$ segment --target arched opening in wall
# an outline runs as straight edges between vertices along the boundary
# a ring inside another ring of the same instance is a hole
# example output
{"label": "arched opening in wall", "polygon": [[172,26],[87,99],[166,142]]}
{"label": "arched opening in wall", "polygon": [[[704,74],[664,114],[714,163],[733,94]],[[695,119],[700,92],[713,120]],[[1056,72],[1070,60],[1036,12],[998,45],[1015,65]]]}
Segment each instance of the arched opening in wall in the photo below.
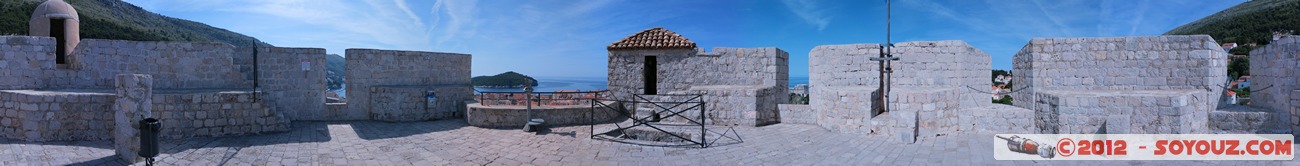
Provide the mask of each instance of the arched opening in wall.
{"label": "arched opening in wall", "polygon": [[643,84],[644,94],[649,95],[657,95],[657,56],[644,56],[643,73]]}
{"label": "arched opening in wall", "polygon": [[67,64],[67,57],[68,53],[67,48],[67,41],[65,27],[65,23],[66,19],[58,18],[51,18],[50,21],[50,35],[56,39],[56,64]]}

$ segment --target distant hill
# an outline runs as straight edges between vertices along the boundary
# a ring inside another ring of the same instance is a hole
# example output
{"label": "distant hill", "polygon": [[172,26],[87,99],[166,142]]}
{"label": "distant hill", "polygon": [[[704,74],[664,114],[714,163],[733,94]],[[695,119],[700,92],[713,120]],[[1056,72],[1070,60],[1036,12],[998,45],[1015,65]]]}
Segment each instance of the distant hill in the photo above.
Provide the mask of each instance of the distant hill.
{"label": "distant hill", "polygon": [[531,81],[531,86],[537,86],[538,82],[534,78],[521,74],[511,71],[503,73],[492,76],[480,76],[472,77],[471,80],[472,84],[476,87],[510,88],[515,88],[524,87],[524,80],[526,79]]}
{"label": "distant hill", "polygon": [[326,57],[327,84],[327,87],[332,90],[341,88],[344,82],[345,74],[345,58],[337,54],[327,54]]}
{"label": "distant hill", "polygon": [[[252,37],[197,22],[169,17],[157,14],[120,0],[65,0],[77,10],[80,21],[80,32],[82,38],[146,41],[172,41],[215,42],[226,43],[238,46],[250,46],[256,43],[262,46],[271,46]],[[29,27],[28,22],[31,14],[37,6],[46,0],[1,0],[0,5],[0,35],[27,35]]]}
{"label": "distant hill", "polygon": [[[1224,43],[1233,42],[1242,44],[1255,43],[1262,45],[1268,44],[1271,40],[1272,32],[1282,30],[1293,30],[1300,33],[1300,0],[1252,0],[1234,6],[1196,21],[1183,25],[1169,31],[1164,35],[1209,34],[1219,42]],[[1243,53],[1248,53],[1250,48],[1246,48]],[[1242,53],[1234,49],[1234,53]]]}

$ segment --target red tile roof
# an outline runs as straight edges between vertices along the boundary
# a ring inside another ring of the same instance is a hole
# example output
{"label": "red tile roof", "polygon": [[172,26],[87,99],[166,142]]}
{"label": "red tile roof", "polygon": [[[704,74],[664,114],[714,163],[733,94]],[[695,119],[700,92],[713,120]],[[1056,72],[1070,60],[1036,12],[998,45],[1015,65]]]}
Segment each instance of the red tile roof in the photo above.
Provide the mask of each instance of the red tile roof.
{"label": "red tile roof", "polygon": [[696,44],[688,39],[672,31],[670,31],[661,27],[657,27],[645,30],[629,36],[611,44],[606,48],[609,50],[632,49],[677,49],[681,48],[688,49],[692,49],[696,48]]}

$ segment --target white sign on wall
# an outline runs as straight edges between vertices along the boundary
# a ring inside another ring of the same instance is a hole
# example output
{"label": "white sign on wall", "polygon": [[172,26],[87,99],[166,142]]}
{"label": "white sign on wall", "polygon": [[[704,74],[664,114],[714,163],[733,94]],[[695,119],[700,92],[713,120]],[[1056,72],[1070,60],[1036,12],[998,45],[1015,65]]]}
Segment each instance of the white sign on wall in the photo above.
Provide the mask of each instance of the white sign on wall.
{"label": "white sign on wall", "polygon": [[303,60],[301,63],[301,69],[304,71],[310,71],[310,60]]}

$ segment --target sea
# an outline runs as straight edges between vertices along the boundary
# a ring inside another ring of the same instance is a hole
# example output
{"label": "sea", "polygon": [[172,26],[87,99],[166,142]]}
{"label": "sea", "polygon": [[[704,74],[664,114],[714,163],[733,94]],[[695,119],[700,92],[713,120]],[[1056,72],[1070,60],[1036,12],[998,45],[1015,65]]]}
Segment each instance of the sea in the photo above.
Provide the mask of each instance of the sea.
{"label": "sea", "polygon": [[[538,80],[538,86],[534,87],[534,90],[538,92],[552,92],[558,90],[577,90],[586,91],[607,89],[607,77],[557,77],[554,76],[550,77],[533,77]],[[474,89],[480,92],[522,92],[523,88],[476,88]],[[808,84],[808,77],[789,77],[789,82],[788,87],[793,87],[799,84]],[[341,96],[345,96],[345,88],[341,88],[339,89],[333,90]]]}

